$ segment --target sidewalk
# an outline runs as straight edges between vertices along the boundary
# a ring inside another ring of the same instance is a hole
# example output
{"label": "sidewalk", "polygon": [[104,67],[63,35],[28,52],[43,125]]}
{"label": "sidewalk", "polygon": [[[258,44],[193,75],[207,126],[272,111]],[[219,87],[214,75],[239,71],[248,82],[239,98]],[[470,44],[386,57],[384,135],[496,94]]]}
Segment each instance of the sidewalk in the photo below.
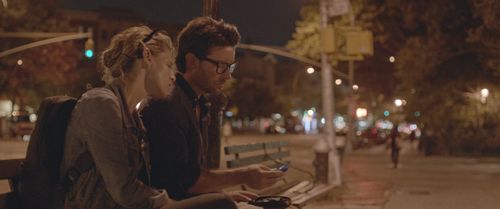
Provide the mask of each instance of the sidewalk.
{"label": "sidewalk", "polygon": [[389,154],[383,146],[357,151],[346,156],[343,167],[343,177],[344,185],[326,199],[320,200],[309,204],[306,209],[421,209],[498,209],[500,204],[500,159],[496,158],[432,157],[425,157],[418,154],[415,149],[406,144],[401,154],[401,166],[397,169],[393,169],[389,159]]}
{"label": "sidewalk", "polygon": [[[498,209],[500,204],[500,158],[440,157],[426,157],[417,154],[407,143],[401,153],[401,167],[394,170],[390,162],[389,153],[383,145],[350,153],[345,156],[343,163],[343,185],[335,189],[326,197],[309,203],[303,209]],[[251,142],[288,139],[291,143],[291,159],[294,164],[306,170],[313,171],[312,162],[314,158],[312,146],[316,137],[312,136],[278,135],[271,136],[241,136],[231,140],[235,143],[247,143]],[[19,158],[24,157],[27,142],[11,140],[0,140],[0,159]],[[5,181],[0,183],[0,192],[7,190],[7,185]],[[301,178],[307,178],[306,174],[299,174]],[[293,178],[293,171],[288,174]]]}

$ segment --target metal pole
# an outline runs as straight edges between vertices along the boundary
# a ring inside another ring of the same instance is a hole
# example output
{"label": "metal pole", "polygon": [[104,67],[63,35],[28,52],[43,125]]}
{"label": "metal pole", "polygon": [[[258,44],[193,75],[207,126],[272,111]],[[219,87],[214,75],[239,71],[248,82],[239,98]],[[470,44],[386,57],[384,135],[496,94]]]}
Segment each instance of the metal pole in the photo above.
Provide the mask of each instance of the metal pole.
{"label": "metal pole", "polygon": [[11,49],[1,52],[0,53],[0,57],[2,57],[22,51],[28,49],[40,46],[64,41],[88,38],[92,37],[92,32],[87,32],[89,33],[74,33],[70,35],[65,35],[57,37],[34,42],[27,44]]}
{"label": "metal pole", "polygon": [[[305,57],[299,56],[283,50],[273,48],[272,46],[268,46],[249,44],[245,44],[241,43],[236,47],[243,49],[245,49],[257,51],[269,53],[289,58],[297,60],[308,64],[313,66],[314,67],[321,67],[321,63],[318,62]],[[333,70],[333,73],[337,76],[346,79],[348,79],[348,75],[344,73],[337,70]]]}
{"label": "metal pole", "polygon": [[[323,48],[321,48],[322,84],[322,99],[323,113],[325,117],[325,124],[324,133],[326,136],[327,141],[330,147],[329,157],[328,176],[328,182],[332,184],[339,185],[341,184],[340,167],[340,163],[338,154],[336,149],[335,142],[335,132],[333,124],[333,106],[334,104],[332,76],[332,67],[328,61],[328,57]],[[326,29],[328,20],[326,4],[325,0],[320,0],[320,10],[321,18],[320,29],[322,30]]]}
{"label": "metal pole", "polygon": [[[348,114],[348,134],[345,146],[346,146],[346,152],[348,152],[352,151],[352,143],[354,140],[355,134],[356,120],[354,116],[355,101],[354,100],[354,91],[352,87],[353,87],[354,83],[354,62],[353,60],[349,60],[348,65],[348,77],[349,77],[348,81],[349,85],[349,93]],[[355,24],[355,19],[354,12],[351,5],[350,13],[349,11],[350,26],[354,26]]]}
{"label": "metal pole", "polygon": [[[221,143],[221,128],[223,120],[223,112],[227,104],[227,97],[223,93],[216,95],[212,94],[209,96],[209,100],[212,105],[210,107],[210,115],[211,121],[209,124],[209,130],[206,136],[208,141],[207,160],[208,158],[207,167],[211,169],[215,169],[220,168],[220,152],[222,144]],[[211,17],[216,20],[220,19],[219,14],[219,0],[203,0],[203,16],[207,16]]]}
{"label": "metal pole", "polygon": [[219,8],[219,0],[204,0],[203,3],[203,16],[207,16],[212,17],[212,18],[217,20],[220,19]]}

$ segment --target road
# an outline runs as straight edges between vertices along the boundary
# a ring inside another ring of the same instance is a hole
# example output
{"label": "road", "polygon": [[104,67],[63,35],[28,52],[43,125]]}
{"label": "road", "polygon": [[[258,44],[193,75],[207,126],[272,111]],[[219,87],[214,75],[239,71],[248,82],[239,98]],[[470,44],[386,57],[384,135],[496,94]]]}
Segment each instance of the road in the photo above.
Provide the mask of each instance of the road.
{"label": "road", "polygon": [[[411,145],[405,144],[401,157],[401,167],[394,170],[390,164],[388,151],[382,146],[355,151],[346,155],[343,161],[343,185],[335,189],[328,197],[309,204],[305,209],[413,209],[500,209],[500,165],[500,158],[444,157],[426,157],[419,155]],[[222,142],[225,144],[241,144],[260,141],[281,140],[290,140],[291,160],[294,165],[310,171],[314,170],[312,164],[314,157],[313,145],[320,136],[316,135],[246,135],[230,137]],[[26,142],[0,140],[0,159],[5,159],[23,157],[26,147]],[[308,177],[303,173],[295,172],[291,168],[289,175]],[[0,182],[0,193],[7,191],[6,182]]]}

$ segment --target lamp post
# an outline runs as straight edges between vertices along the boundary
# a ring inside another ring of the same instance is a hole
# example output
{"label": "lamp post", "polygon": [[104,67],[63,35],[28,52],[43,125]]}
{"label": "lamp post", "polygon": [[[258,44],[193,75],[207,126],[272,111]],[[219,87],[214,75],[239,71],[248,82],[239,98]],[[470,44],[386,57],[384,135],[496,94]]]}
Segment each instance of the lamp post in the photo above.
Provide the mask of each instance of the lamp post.
{"label": "lamp post", "polygon": [[482,121],[480,116],[481,114],[481,110],[480,112],[481,106],[481,104],[486,104],[487,100],[487,99],[490,93],[488,88],[483,88],[476,94],[479,95],[475,98],[478,98],[480,102],[476,103],[476,112],[477,128],[479,128],[482,126],[483,126],[484,121]]}
{"label": "lamp post", "polygon": [[[328,160],[327,169],[328,183],[336,185],[341,185],[340,159],[335,146],[335,132],[333,124],[334,106],[334,97],[332,71],[332,67],[328,60],[328,56],[325,48],[321,48],[321,58],[322,100],[323,114],[325,118],[325,123],[324,132],[325,138],[319,139],[320,141],[326,139],[326,143],[317,144],[323,146],[316,146],[315,149],[317,159],[321,158],[324,151],[328,150],[327,154]],[[327,0],[319,0],[320,14],[320,29],[324,31],[327,27],[328,22],[327,5]],[[325,145],[327,149],[323,149]]]}
{"label": "lamp post", "polygon": [[[296,95],[298,87],[298,82],[301,77],[303,71],[301,70],[297,72],[296,72],[293,78],[292,83],[292,95]],[[314,68],[313,67],[309,67],[306,69],[306,73],[310,75],[314,74],[316,72]]]}
{"label": "lamp post", "polygon": [[203,15],[206,16],[212,17],[214,19],[218,20],[220,15],[219,14],[219,0],[203,0]]}

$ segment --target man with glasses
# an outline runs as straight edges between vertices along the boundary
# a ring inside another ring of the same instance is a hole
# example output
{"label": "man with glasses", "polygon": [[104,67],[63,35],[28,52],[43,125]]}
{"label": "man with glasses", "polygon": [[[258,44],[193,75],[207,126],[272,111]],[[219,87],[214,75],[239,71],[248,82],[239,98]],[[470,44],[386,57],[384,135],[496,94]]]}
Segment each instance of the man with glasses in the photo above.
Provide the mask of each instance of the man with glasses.
{"label": "man with glasses", "polygon": [[[176,63],[179,72],[176,76],[176,86],[171,97],[160,100],[151,100],[147,102],[141,112],[147,131],[147,136],[150,141],[151,159],[152,166],[151,173],[153,186],[166,189],[170,197],[178,200],[205,193],[220,192],[224,188],[241,184],[246,184],[252,188],[261,189],[272,185],[281,179],[285,173],[276,171],[262,165],[256,165],[235,169],[211,169],[208,165],[208,159],[210,155],[208,147],[212,142],[208,140],[209,127],[211,120],[209,112],[211,104],[205,95],[219,95],[225,82],[229,79],[236,66],[235,54],[236,46],[240,40],[240,35],[235,26],[221,21],[217,21],[208,17],[201,17],[190,21],[178,36],[178,49]],[[227,193],[234,201],[248,201],[257,197],[253,193],[242,191]]]}

